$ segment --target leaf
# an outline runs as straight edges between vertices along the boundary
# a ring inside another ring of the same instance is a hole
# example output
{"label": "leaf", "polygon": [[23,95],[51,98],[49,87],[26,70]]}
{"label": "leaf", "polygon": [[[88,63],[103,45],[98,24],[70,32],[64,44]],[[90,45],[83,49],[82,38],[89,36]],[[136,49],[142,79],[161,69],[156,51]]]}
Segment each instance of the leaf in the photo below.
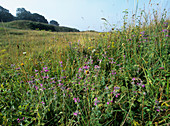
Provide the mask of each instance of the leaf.
{"label": "leaf", "polygon": [[128,90],[125,86],[121,86],[121,92],[127,92]]}

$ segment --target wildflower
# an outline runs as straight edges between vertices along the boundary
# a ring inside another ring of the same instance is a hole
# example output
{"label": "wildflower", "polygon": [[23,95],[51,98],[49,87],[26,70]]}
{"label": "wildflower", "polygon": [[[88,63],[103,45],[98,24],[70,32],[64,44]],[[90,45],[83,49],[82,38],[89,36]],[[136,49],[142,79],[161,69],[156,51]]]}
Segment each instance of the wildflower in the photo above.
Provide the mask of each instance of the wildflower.
{"label": "wildflower", "polygon": [[99,69],[101,67],[97,65],[94,66],[95,69]]}
{"label": "wildflower", "polygon": [[38,88],[39,87],[35,86],[36,90],[38,90]]}
{"label": "wildflower", "polygon": [[164,67],[160,67],[159,69],[164,70]]}
{"label": "wildflower", "polygon": [[158,109],[155,111],[159,112],[161,110]]}
{"label": "wildflower", "polygon": [[26,52],[23,52],[23,55],[26,55]]}
{"label": "wildflower", "polygon": [[143,83],[142,87],[144,88],[145,86]]}
{"label": "wildflower", "polygon": [[81,72],[82,69],[80,67],[78,72]]}
{"label": "wildflower", "polygon": [[59,83],[58,85],[60,88],[63,84],[64,83]]}
{"label": "wildflower", "polygon": [[77,109],[73,114],[75,116],[77,116],[81,114]]}
{"label": "wildflower", "polygon": [[48,67],[43,67],[44,72],[48,72],[48,70],[49,72]]}
{"label": "wildflower", "polygon": [[75,113],[72,114],[76,116],[79,114],[75,112]]}
{"label": "wildflower", "polygon": [[136,78],[132,78],[133,82],[135,79]]}
{"label": "wildflower", "polygon": [[80,102],[80,99],[78,98],[73,98],[73,99],[75,103]]}
{"label": "wildflower", "polygon": [[112,42],[112,48],[116,47],[114,46],[114,42]]}
{"label": "wildflower", "polygon": [[45,104],[43,101],[40,103]]}
{"label": "wildflower", "polygon": [[114,71],[113,70],[111,74],[112,74],[112,75],[117,73]]}
{"label": "wildflower", "polygon": [[16,64],[11,64],[11,67],[14,67],[15,65]]}
{"label": "wildflower", "polygon": [[87,76],[88,74],[89,76],[90,72],[89,70],[85,70],[84,72]]}
{"label": "wildflower", "polygon": [[167,29],[163,29],[162,32],[168,32],[168,30]]}
{"label": "wildflower", "polygon": [[85,69],[89,69],[89,66],[85,65],[87,66],[82,67]]}
{"label": "wildflower", "polygon": [[35,72],[37,72],[39,71],[35,69]]}
{"label": "wildflower", "polygon": [[120,94],[118,93],[114,96],[117,98]]}
{"label": "wildflower", "polygon": [[142,31],[142,32],[139,33],[142,34],[144,35],[145,33],[145,31]]}
{"label": "wildflower", "polygon": [[24,63],[21,63],[21,66],[24,66]]}
{"label": "wildflower", "polygon": [[20,70],[22,68],[18,67],[20,68],[16,68],[15,70]]}
{"label": "wildflower", "polygon": [[100,101],[96,99],[98,98],[95,98],[94,101],[94,105],[98,105],[96,104],[100,102]]}
{"label": "wildflower", "polygon": [[109,102],[106,103],[109,105]]}
{"label": "wildflower", "polygon": [[97,50],[93,49],[92,52],[93,53]]}

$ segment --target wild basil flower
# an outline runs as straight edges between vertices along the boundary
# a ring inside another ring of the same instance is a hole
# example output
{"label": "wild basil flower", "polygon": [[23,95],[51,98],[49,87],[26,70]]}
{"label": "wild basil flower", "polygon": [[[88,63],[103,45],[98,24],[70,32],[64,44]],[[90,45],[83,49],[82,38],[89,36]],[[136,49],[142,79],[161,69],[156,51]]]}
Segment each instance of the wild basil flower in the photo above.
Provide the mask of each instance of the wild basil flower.
{"label": "wild basil flower", "polygon": [[81,114],[77,109],[73,114],[75,116],[77,116]]}
{"label": "wild basil flower", "polygon": [[89,66],[85,65],[87,66],[82,67],[87,70],[87,68],[88,70],[90,66]]}
{"label": "wild basil flower", "polygon": [[39,87],[35,86],[36,90],[38,90],[38,88]]}
{"label": "wild basil flower", "polygon": [[63,84],[64,83],[59,83],[58,85],[60,88]]}
{"label": "wild basil flower", "polygon": [[80,67],[78,72],[81,72],[82,71],[82,67],[81,69]]}
{"label": "wild basil flower", "polygon": [[111,61],[108,62],[112,64],[114,63],[113,60]]}
{"label": "wild basil flower", "polygon": [[40,103],[45,104],[43,101]]}
{"label": "wild basil flower", "polygon": [[48,74],[47,76],[44,76],[41,78],[45,79],[49,79],[49,78]]}
{"label": "wild basil flower", "polygon": [[19,67],[14,70],[20,70],[22,68]]}
{"label": "wild basil flower", "polygon": [[94,100],[94,105],[98,105],[96,104],[100,102],[101,101],[97,100],[97,96]]}
{"label": "wild basil flower", "polygon": [[11,67],[14,67],[15,65],[16,64],[11,64]]}
{"label": "wild basil flower", "polygon": [[160,67],[159,69],[164,70],[164,67]]}
{"label": "wild basil flower", "polygon": [[163,29],[162,32],[168,32],[168,30],[167,29]]}
{"label": "wild basil flower", "polygon": [[117,92],[120,90],[120,87],[115,86],[113,91],[110,93],[115,95],[115,97],[117,97],[121,94]]}
{"label": "wild basil flower", "polygon": [[144,35],[145,33],[145,31],[142,31],[142,32],[139,33],[142,34]]}
{"label": "wild basil flower", "polygon": [[79,96],[78,98],[73,98],[73,99],[75,103],[80,102]]}
{"label": "wild basil flower", "polygon": [[43,67],[43,71],[46,72],[48,72],[48,70],[49,72],[48,67]]}

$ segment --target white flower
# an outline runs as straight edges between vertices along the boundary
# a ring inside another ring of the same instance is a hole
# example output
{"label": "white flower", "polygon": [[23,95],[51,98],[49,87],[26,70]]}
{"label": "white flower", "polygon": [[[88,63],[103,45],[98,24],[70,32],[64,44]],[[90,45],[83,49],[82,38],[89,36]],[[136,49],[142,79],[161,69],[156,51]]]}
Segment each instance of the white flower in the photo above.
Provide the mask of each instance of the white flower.
{"label": "white flower", "polygon": [[23,55],[26,55],[26,52],[23,52]]}
{"label": "white flower", "polygon": [[97,50],[93,49],[92,52],[93,53]]}

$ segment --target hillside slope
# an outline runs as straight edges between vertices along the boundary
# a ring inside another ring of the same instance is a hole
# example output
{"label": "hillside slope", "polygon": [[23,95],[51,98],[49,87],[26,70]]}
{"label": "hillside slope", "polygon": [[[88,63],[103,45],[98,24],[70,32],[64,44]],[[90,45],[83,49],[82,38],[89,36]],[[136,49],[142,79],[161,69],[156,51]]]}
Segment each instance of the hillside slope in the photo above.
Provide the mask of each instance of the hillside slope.
{"label": "hillside slope", "polygon": [[48,24],[37,22],[30,21],[24,20],[15,20],[17,21],[13,21],[4,23],[0,23],[0,26],[3,27],[13,28],[26,30],[30,29],[31,30],[43,30],[47,31],[60,32],[79,32],[79,30],[74,28],[72,28],[61,26],[56,26]]}

